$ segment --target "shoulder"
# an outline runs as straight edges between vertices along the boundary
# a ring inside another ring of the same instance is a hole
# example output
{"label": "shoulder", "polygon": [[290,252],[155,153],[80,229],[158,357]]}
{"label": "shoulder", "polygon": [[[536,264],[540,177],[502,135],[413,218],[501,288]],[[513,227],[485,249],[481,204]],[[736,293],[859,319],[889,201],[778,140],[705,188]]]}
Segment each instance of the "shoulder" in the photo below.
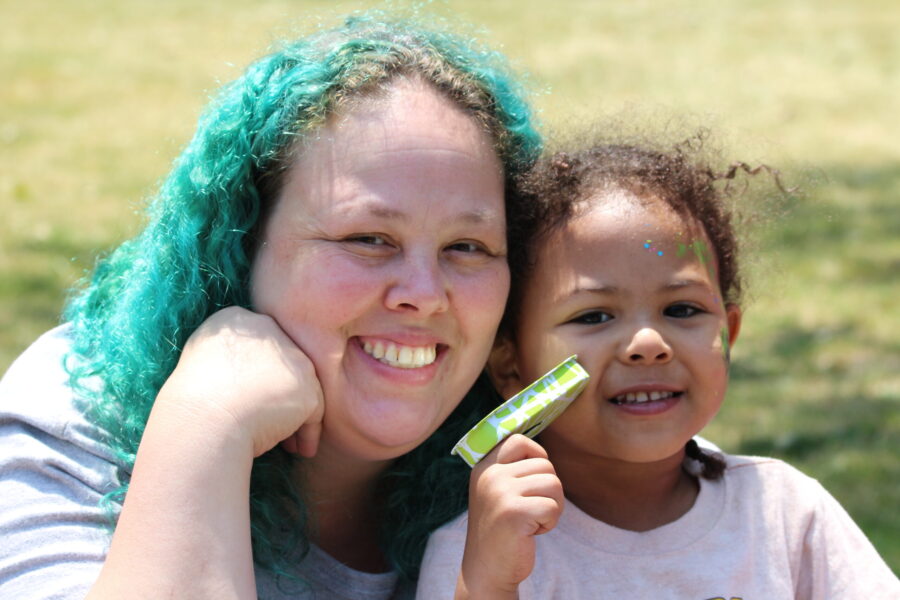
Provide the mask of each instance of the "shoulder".
{"label": "shoulder", "polygon": [[63,361],[70,348],[67,326],[55,329],[42,336],[15,361],[0,382],[0,529],[3,533],[3,542],[0,546],[0,597],[83,597],[102,564],[108,543],[109,514],[99,505],[105,494],[119,487],[119,468],[98,429],[90,424],[78,408]]}
{"label": "shoulder", "polygon": [[105,437],[100,429],[91,423],[82,410],[78,398],[69,383],[69,375],[64,365],[71,347],[70,326],[62,325],[42,335],[15,361],[0,381],[0,448],[4,449],[0,462],[0,471],[25,468],[28,462],[46,463],[63,461],[79,471],[96,486],[108,487],[108,477],[116,472],[117,467],[125,468],[105,442]]}
{"label": "shoulder", "polygon": [[16,425],[33,433],[51,437],[69,442],[107,459],[114,458],[101,441],[101,432],[91,424],[80,407],[77,396],[69,383],[69,374],[65,367],[71,346],[71,326],[61,325],[42,335],[16,359],[0,381],[0,426]]}
{"label": "shoulder", "polygon": [[751,456],[725,455],[726,467],[722,480],[725,486],[728,503],[742,506],[749,510],[761,511],[770,516],[779,516],[784,519],[797,520],[805,520],[821,509],[824,501],[834,501],[819,482],[786,462],[775,458]]}
{"label": "shoulder", "polygon": [[[42,335],[14,361],[0,382],[0,409],[5,415],[18,414],[30,420],[37,419],[39,414],[49,417],[52,413],[59,414],[61,409],[64,417],[72,413],[73,408],[69,393],[64,393],[68,388],[68,375],[64,367],[64,359],[70,348],[69,326],[62,325]],[[48,404],[53,402],[52,410],[38,410],[42,407],[51,408]]]}
{"label": "shoulder", "polygon": [[814,492],[817,494],[825,491],[818,481],[789,464],[777,458],[733,455],[725,455],[726,465],[724,477],[730,486],[739,486],[745,491],[756,490],[760,493],[783,495],[789,494]]}
{"label": "shoulder", "polygon": [[725,479],[732,505],[741,507],[739,516],[742,523],[768,538],[765,555],[771,560],[780,546],[784,546],[785,562],[790,564],[798,597],[829,598],[895,597],[900,586],[895,576],[863,532],[837,500],[816,480],[783,461],[771,458],[728,456]]}

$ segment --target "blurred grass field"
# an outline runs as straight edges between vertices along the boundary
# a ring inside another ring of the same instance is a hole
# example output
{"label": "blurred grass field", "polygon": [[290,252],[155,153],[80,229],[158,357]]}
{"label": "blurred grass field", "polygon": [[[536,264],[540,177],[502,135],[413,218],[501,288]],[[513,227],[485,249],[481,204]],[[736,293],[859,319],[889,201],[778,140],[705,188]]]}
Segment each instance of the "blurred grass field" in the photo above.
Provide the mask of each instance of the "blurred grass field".
{"label": "blurred grass field", "polygon": [[[867,533],[896,573],[900,568],[900,90],[900,4],[889,0],[760,0],[752,3],[729,0],[603,2],[599,1],[452,0],[426,9],[484,27],[483,38],[509,55],[529,76],[547,133],[632,105],[683,112],[726,132],[734,157],[778,165],[788,182],[806,185],[806,195],[792,201],[787,212],[760,232],[742,336],[734,352],[733,381],[723,412],[704,434],[729,451],[780,456],[823,482]],[[93,265],[96,256],[139,228],[141,207],[189,136],[208,95],[276,40],[372,3],[311,1],[60,0],[0,1],[0,373],[41,332],[56,324],[67,289]]]}

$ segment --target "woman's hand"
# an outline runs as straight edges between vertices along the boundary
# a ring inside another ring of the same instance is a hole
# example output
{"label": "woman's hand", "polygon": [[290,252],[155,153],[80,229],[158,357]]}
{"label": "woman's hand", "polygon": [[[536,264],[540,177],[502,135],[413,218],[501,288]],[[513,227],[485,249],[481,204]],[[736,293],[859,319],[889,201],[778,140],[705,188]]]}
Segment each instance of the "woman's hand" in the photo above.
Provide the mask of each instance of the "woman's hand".
{"label": "woman's hand", "polygon": [[314,455],[318,446],[324,409],[323,397],[312,363],[272,318],[237,307],[230,307],[213,314],[188,338],[176,368],[159,393],[156,408],[184,410],[200,419],[197,426],[208,427],[211,421],[218,422],[220,427],[231,428],[241,437],[250,441],[255,458],[283,441],[287,450],[306,456]]}
{"label": "woman's hand", "polygon": [[564,508],[562,485],[543,448],[532,440],[516,433],[494,448],[473,470],[471,478],[467,537],[456,598],[518,598],[518,586],[532,571],[535,559],[535,537],[554,528]]}
{"label": "woman's hand", "polygon": [[311,362],[271,318],[236,307],[216,312],[196,330],[185,345],[176,368],[159,392],[141,441],[129,488],[104,567],[88,598],[94,600],[113,598],[161,598],[165,597],[256,600],[252,554],[249,513],[250,476],[253,459],[283,441],[289,448],[311,457],[317,449],[324,410],[322,393]]}

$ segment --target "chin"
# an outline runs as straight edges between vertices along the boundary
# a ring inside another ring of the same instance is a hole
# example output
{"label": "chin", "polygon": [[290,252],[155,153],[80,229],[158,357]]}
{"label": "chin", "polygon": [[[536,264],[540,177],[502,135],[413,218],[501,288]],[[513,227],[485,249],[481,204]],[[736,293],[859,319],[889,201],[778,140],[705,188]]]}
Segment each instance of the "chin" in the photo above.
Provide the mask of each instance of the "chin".
{"label": "chin", "polygon": [[436,430],[438,425],[428,429],[423,429],[423,425],[420,421],[409,423],[407,427],[402,424],[396,424],[375,429],[370,427],[353,431],[346,431],[341,434],[330,436],[332,444],[343,449],[344,453],[361,460],[372,461],[393,460],[411,451],[421,444]]}

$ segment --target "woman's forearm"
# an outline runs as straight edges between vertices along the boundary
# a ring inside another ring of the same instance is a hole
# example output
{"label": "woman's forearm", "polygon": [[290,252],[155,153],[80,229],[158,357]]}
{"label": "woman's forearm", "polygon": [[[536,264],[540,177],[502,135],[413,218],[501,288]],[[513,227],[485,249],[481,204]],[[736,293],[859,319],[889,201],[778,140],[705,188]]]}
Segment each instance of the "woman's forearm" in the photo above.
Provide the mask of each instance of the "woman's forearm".
{"label": "woman's forearm", "polygon": [[90,600],[129,598],[256,599],[251,549],[249,513],[249,480],[253,457],[252,442],[241,438],[225,419],[216,420],[171,403],[158,404],[151,415],[139,449],[131,483],[107,558],[98,580],[88,596]]}

